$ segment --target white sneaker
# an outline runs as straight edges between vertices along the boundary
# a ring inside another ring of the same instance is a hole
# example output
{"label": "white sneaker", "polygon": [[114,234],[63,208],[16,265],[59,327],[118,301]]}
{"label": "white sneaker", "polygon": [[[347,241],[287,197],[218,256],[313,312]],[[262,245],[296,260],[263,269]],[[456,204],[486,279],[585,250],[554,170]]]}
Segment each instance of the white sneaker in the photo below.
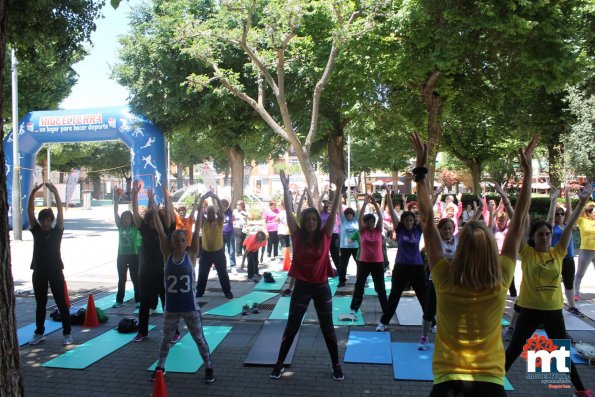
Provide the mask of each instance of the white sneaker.
{"label": "white sneaker", "polygon": [[34,334],[30,341],[29,342],[30,345],[34,345],[38,344],[46,339],[44,335],[42,334]]}
{"label": "white sneaker", "polygon": [[378,332],[383,332],[387,330],[388,329],[388,325],[386,325],[381,322],[380,321],[377,325],[376,330]]}
{"label": "white sneaker", "polygon": [[350,312],[350,316],[351,315],[355,317],[357,315],[357,311],[352,309]]}
{"label": "white sneaker", "polygon": [[437,325],[435,325],[431,327],[431,332],[434,334],[438,333],[437,332]]}
{"label": "white sneaker", "polygon": [[428,349],[428,338],[424,336],[422,336],[419,341],[417,349],[420,350],[424,351]]}
{"label": "white sneaker", "polygon": [[74,343],[72,336],[69,334],[65,334],[63,337],[63,344],[66,345],[70,345]]}
{"label": "white sneaker", "polygon": [[239,274],[238,273],[236,267],[234,266],[235,267],[231,267],[231,273],[235,275]]}

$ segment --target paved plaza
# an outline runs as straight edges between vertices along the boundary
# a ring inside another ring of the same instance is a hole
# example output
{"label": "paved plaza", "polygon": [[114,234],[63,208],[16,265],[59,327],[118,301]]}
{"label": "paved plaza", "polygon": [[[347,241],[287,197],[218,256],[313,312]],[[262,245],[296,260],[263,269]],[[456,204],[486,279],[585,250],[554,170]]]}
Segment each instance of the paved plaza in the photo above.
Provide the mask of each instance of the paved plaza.
{"label": "paved plaza", "polygon": [[[269,378],[271,367],[248,367],[243,363],[278,298],[274,297],[264,305],[260,313],[233,317],[205,316],[204,325],[227,325],[233,328],[212,354],[216,380],[213,384],[203,384],[203,368],[196,374],[166,373],[166,383],[169,396],[355,396],[371,395],[428,396],[432,384],[426,381],[398,381],[394,379],[392,365],[342,364],[346,380],[339,382],[332,379],[329,356],[311,304],[299,337],[293,363],[278,381]],[[26,345],[21,348],[21,363],[27,396],[151,396],[152,386],[147,368],[156,360],[160,342],[161,315],[151,315],[150,323],[157,326],[142,343],[130,343],[83,370],[73,370],[42,367],[43,363],[115,327],[121,318],[134,315],[134,301],[129,301],[119,308],[107,310],[108,322],[94,329],[73,326],[74,346],[63,347],[60,330],[50,334],[43,343],[33,346]],[[86,303],[87,293],[93,293],[96,300],[114,291],[117,283],[116,261],[117,235],[111,207],[94,207],[90,210],[70,209],[65,213],[65,230],[62,245],[62,255],[65,266],[64,271],[73,304]],[[32,251],[31,233],[23,230],[23,241],[12,241],[12,262],[17,304],[17,325],[21,327],[34,322],[35,303],[32,292],[30,263]],[[519,358],[507,375],[515,390],[508,392],[508,396],[571,396],[573,389],[551,389],[535,380],[526,380],[525,360]],[[344,355],[350,330],[373,331],[380,316],[380,307],[375,297],[366,296],[362,308],[366,326],[336,326],[341,362]],[[214,271],[212,270],[205,295],[200,300],[205,311],[226,302]],[[417,342],[421,331],[420,326],[400,326],[391,323],[390,331],[393,342]],[[246,280],[246,272],[230,275],[233,293],[237,297],[252,291],[254,283]],[[582,283],[587,300],[595,298],[595,273],[590,267]],[[579,371],[586,386],[595,390],[595,368],[580,364]],[[595,343],[595,331],[568,332],[574,340]],[[350,276],[347,286],[338,290],[338,295],[350,295],[355,281],[355,263],[347,269]],[[280,270],[283,264],[276,260],[266,262],[260,270]],[[47,313],[53,310],[54,302],[50,298]],[[389,250],[389,257],[394,261],[394,250]],[[507,304],[509,314],[513,302],[509,300]],[[517,268],[517,286],[521,278]],[[595,322],[585,319],[591,325],[595,326]]]}

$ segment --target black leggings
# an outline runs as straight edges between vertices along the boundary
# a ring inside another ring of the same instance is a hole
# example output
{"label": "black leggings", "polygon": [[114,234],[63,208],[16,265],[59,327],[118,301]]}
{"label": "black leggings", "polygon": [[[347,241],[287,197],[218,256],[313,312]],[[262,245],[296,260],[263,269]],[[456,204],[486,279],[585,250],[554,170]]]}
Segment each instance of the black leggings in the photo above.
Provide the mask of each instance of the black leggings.
{"label": "black leggings", "polygon": [[435,288],[432,280],[426,280],[426,302],[423,314],[423,319],[426,321],[434,321],[435,319],[437,303],[436,296]]}
{"label": "black leggings", "polygon": [[349,261],[352,255],[357,264],[357,248],[340,248],[340,267],[337,267],[337,270],[339,278],[339,282],[346,282],[346,272],[348,267]]}
{"label": "black leggings", "polygon": [[130,271],[130,276],[133,285],[135,302],[140,302],[139,285],[139,259],[138,254],[123,255],[119,254],[117,258],[118,286],[116,298],[116,302],[122,303],[125,295],[125,288],[128,270]]}
{"label": "black leggings", "polygon": [[[511,341],[506,350],[506,361],[505,368],[507,372],[511,366],[521,353],[526,342],[533,334],[540,324],[544,324],[544,329],[550,339],[568,339],[566,332],[562,309],[554,310],[542,310],[521,308],[513,333]],[[584,390],[584,387],[574,364],[571,359],[571,369],[570,376],[573,384],[577,390]]]}
{"label": "black leggings", "polygon": [[387,309],[387,300],[386,289],[384,279],[384,266],[383,262],[363,262],[359,261],[357,265],[357,278],[351,302],[350,309],[357,311],[361,306],[363,299],[366,279],[371,273],[374,283],[374,287],[377,294],[380,305],[383,312]]}
{"label": "black leggings", "polygon": [[575,272],[575,263],[572,257],[566,256],[568,257],[563,258],[562,265],[562,272],[561,272],[563,284],[566,290],[573,290],[574,286]]}
{"label": "black leggings", "polygon": [[269,231],[269,237],[267,243],[267,254],[270,258],[272,252],[275,257],[278,255],[278,250],[279,240],[278,231]]}
{"label": "black leggings", "polygon": [[340,246],[340,235],[336,233],[332,233],[330,245],[330,254],[334,265],[336,269],[340,269],[338,268],[341,267]]}
{"label": "black leggings", "polygon": [[291,298],[288,318],[287,323],[282,339],[277,362],[283,363],[293,343],[295,337],[300,328],[303,317],[311,300],[313,299],[319,322],[333,366],[339,364],[337,339],[332,318],[332,296],[328,282],[320,283],[312,283],[299,280],[296,280],[294,289]]}
{"label": "black leggings", "polygon": [[488,397],[504,397],[507,395],[503,387],[504,386],[489,382],[453,380],[434,384],[429,397],[473,397],[477,396]]}
{"label": "black leggings", "polygon": [[36,327],[35,334],[43,335],[45,331],[44,323],[45,323],[47,300],[48,302],[48,283],[52,293],[53,298],[57,306],[61,316],[64,336],[71,334],[70,314],[66,302],[64,286],[64,278],[62,269],[47,271],[33,270],[32,281],[36,304]]}
{"label": "black leggings", "polygon": [[164,308],[165,302],[165,292],[164,277],[163,273],[159,274],[145,274],[141,273],[139,276],[140,286],[140,293],[139,324],[139,328],[138,333],[145,336],[148,334],[149,313],[151,308],[156,308],[157,298],[161,298],[162,308]]}
{"label": "black leggings", "polygon": [[425,309],[426,296],[425,277],[424,265],[400,264],[396,264],[394,267],[391,280],[392,286],[388,301],[387,307],[382,316],[380,322],[386,325],[389,323],[396,310],[402,294],[408,282],[410,283],[414,290],[423,312]]}

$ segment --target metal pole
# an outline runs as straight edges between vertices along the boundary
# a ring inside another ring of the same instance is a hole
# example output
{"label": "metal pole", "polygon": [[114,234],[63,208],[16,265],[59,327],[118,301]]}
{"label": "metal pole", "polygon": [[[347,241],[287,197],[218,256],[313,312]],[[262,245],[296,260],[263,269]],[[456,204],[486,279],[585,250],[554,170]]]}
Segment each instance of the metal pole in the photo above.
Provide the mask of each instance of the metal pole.
{"label": "metal pole", "polygon": [[[48,142],[47,149],[47,183],[51,183],[50,177],[51,173],[51,158],[50,145]],[[47,190],[46,188],[46,203],[47,207],[51,207],[51,193],[48,188]]]}
{"label": "metal pole", "polygon": [[14,49],[11,49],[12,83],[12,120],[13,142],[13,167],[12,190],[12,216],[13,236],[14,240],[22,240],[22,214],[20,176],[19,141],[18,118],[18,88],[17,61]]}

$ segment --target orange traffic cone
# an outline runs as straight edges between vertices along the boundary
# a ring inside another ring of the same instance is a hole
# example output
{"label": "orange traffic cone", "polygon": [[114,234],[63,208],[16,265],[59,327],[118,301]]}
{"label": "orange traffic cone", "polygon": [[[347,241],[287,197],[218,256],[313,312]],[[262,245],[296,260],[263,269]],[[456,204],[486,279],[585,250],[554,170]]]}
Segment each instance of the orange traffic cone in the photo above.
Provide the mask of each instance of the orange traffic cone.
{"label": "orange traffic cone", "polygon": [[85,316],[84,327],[95,327],[99,326],[99,322],[93,296],[94,295],[90,294],[89,293],[87,306]]}
{"label": "orange traffic cone", "polygon": [[64,280],[64,292],[66,304],[69,309],[71,306],[71,302],[70,302],[68,290],[66,280]]}
{"label": "orange traffic cone", "polygon": [[163,371],[159,370],[156,373],[155,382],[153,387],[152,396],[153,397],[167,397],[167,393],[166,386],[164,378]]}
{"label": "orange traffic cone", "polygon": [[285,247],[284,250],[284,258],[283,271],[289,271],[291,265],[291,261],[290,256],[289,247]]}

